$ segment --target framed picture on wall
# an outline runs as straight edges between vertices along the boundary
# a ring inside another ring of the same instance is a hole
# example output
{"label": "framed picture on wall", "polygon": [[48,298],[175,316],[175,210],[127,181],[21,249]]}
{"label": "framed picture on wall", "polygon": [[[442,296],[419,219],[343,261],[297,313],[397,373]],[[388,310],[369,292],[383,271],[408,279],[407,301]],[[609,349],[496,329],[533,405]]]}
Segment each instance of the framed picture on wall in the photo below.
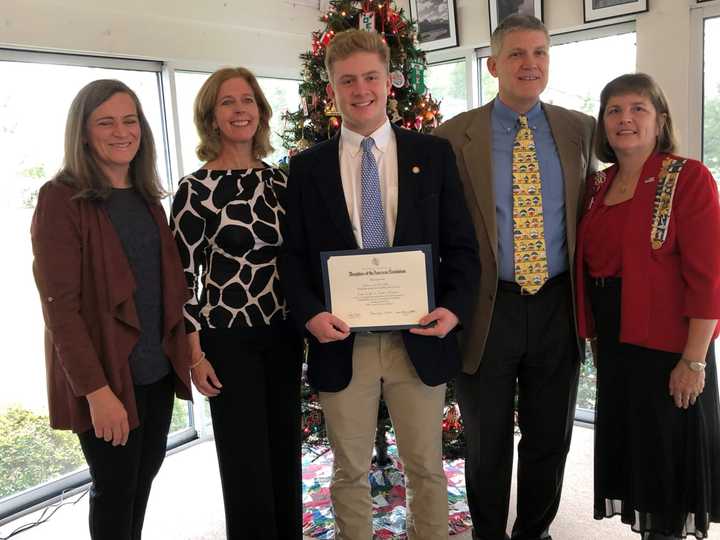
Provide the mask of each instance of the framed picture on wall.
{"label": "framed picture on wall", "polygon": [[584,22],[589,22],[633,14],[644,12],[648,11],[649,0],[583,0],[584,14]]}
{"label": "framed picture on wall", "polygon": [[417,38],[423,51],[430,51],[454,47],[458,46],[458,39],[455,6],[455,0],[410,0],[410,9],[411,17],[418,26]]}
{"label": "framed picture on wall", "polygon": [[536,16],[541,21],[543,17],[542,0],[489,0],[489,10],[490,30],[491,34],[501,21],[510,15],[517,13]]}

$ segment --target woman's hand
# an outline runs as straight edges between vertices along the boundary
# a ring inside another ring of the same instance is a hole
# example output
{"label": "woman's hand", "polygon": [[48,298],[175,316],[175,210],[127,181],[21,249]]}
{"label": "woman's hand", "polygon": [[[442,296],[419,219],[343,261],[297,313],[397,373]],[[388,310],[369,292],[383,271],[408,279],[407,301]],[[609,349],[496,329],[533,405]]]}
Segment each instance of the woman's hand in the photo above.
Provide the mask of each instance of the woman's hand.
{"label": "woman's hand", "polygon": [[194,367],[191,370],[191,376],[192,380],[199,392],[205,396],[210,397],[217,396],[220,392],[222,385],[217,377],[212,364],[207,360],[203,354],[198,361],[193,363]]}
{"label": "woman's hand", "polygon": [[692,371],[685,361],[681,358],[678,363],[672,371],[670,376],[669,387],[669,392],[678,408],[687,409],[690,405],[694,405],[697,398],[703,391],[705,383],[705,371]]}
{"label": "woman's hand", "polygon": [[97,438],[101,438],[115,446],[126,444],[129,436],[129,427],[127,411],[120,400],[118,399],[109,386],[106,385],[86,395],[89,404],[92,423]]}

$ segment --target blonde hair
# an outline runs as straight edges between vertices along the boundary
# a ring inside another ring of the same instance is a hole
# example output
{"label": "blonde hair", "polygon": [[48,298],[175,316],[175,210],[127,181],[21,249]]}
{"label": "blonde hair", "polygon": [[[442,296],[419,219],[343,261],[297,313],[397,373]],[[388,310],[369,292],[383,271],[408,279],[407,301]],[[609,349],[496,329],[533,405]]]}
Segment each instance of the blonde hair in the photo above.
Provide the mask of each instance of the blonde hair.
{"label": "blonde hair", "polygon": [[351,29],[339,33],[331,40],[326,49],[325,58],[325,65],[329,78],[332,79],[332,69],[335,62],[345,59],[357,52],[364,52],[377,54],[389,73],[390,54],[389,47],[380,35],[376,32],[367,31],[355,29]]}
{"label": "blonde hair", "polygon": [[219,132],[214,125],[214,114],[218,93],[221,85],[228,80],[238,78],[244,79],[252,89],[259,111],[259,123],[253,139],[253,157],[260,160],[274,151],[270,141],[270,127],[269,122],[272,115],[272,110],[255,76],[248,69],[241,67],[229,67],[216,70],[203,84],[196,97],[194,105],[194,121],[200,140],[196,152],[199,159],[205,161],[212,161],[220,155],[222,148],[222,142]]}
{"label": "blonde hair", "polygon": [[493,32],[491,38],[491,55],[496,58],[501,51],[504,39],[507,34],[517,30],[539,31],[545,34],[548,44],[550,39],[547,29],[543,22],[534,16],[517,13],[509,16],[503,19]]}
{"label": "blonde hair", "polygon": [[123,93],[131,98],[136,108],[141,134],[137,152],[129,166],[129,179],[132,185],[148,203],[156,203],[166,195],[156,170],[156,153],[152,132],[137,96],[128,86],[118,80],[108,79],[100,79],[89,83],[80,90],[72,102],[67,117],[65,133],[63,166],[53,179],[78,189],[76,197],[91,199],[107,199],[112,191],[112,184],[100,167],[88,145],[88,121],[91,113],[116,94]]}
{"label": "blonde hair", "polygon": [[610,145],[604,125],[604,116],[608,101],[613,97],[635,93],[648,98],[654,107],[658,121],[658,125],[661,129],[656,144],[656,150],[660,152],[674,153],[677,145],[671,116],[667,100],[662,90],[652,77],[643,73],[634,73],[619,76],[608,83],[603,89],[600,96],[600,109],[598,115],[598,121],[596,125],[595,152],[598,159],[606,163],[616,163],[618,158]]}

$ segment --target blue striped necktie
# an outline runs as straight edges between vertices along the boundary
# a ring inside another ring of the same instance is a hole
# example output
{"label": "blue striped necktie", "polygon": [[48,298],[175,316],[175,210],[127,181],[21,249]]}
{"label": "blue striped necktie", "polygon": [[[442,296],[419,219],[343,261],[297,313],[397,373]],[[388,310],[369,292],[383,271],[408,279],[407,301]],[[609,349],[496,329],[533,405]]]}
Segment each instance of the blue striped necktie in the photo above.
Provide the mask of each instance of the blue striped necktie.
{"label": "blue striped necktie", "polygon": [[366,137],[361,143],[363,153],[361,163],[361,227],[363,248],[380,248],[387,247],[388,243],[385,220],[385,213],[382,205],[378,167],[372,152],[375,141],[370,137]]}

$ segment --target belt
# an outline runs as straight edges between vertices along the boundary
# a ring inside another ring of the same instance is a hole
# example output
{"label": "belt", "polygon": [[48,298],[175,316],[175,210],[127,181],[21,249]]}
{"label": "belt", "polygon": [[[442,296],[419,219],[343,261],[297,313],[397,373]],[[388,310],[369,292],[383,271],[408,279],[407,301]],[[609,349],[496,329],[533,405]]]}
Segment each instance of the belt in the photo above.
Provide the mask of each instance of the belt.
{"label": "belt", "polygon": [[[542,287],[534,296],[559,285],[565,284],[569,282],[569,272],[564,272],[547,280]],[[526,292],[525,292],[517,282],[507,281],[500,280],[498,283],[498,290],[526,296],[531,296]]]}
{"label": "belt", "polygon": [[621,286],[621,277],[617,276],[611,276],[609,277],[590,277],[588,281],[590,285],[596,288],[615,288]]}

